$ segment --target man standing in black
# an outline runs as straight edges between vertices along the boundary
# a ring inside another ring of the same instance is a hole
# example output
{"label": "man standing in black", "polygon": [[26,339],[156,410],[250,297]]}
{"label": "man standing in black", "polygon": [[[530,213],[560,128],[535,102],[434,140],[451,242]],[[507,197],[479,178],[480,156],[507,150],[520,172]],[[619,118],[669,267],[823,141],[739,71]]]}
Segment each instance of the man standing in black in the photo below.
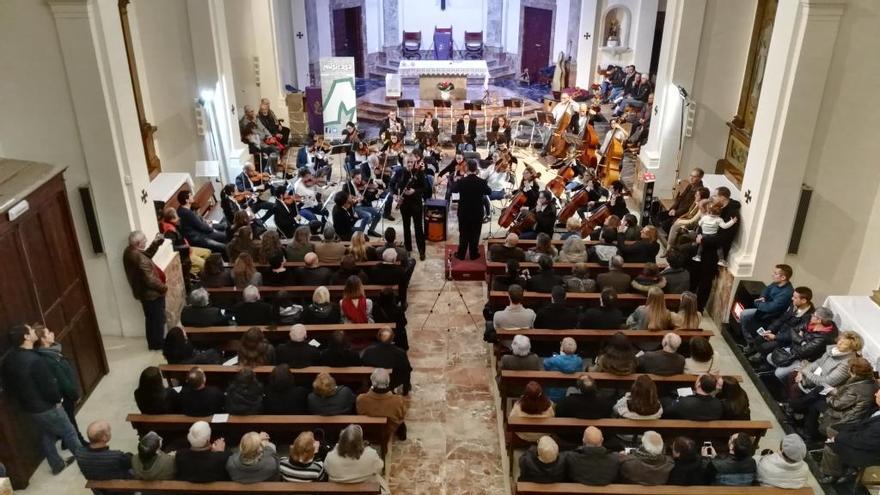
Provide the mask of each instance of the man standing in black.
{"label": "man standing in black", "polygon": [[467,250],[471,260],[479,259],[479,240],[483,217],[483,197],[489,195],[491,191],[486,181],[476,175],[478,167],[476,160],[470,160],[467,165],[468,171],[467,175],[453,185],[452,191],[459,194],[458,212],[459,232],[459,243],[455,258],[464,259]]}
{"label": "man standing in black", "polygon": [[425,260],[425,240],[423,210],[423,192],[426,182],[424,170],[415,170],[416,158],[412,155],[407,155],[405,159],[405,166],[400,179],[395,186],[395,193],[398,197],[403,224],[404,238],[404,245],[408,253],[412,253],[412,240],[410,226],[412,222],[415,232],[416,243],[420,254],[420,260]]}

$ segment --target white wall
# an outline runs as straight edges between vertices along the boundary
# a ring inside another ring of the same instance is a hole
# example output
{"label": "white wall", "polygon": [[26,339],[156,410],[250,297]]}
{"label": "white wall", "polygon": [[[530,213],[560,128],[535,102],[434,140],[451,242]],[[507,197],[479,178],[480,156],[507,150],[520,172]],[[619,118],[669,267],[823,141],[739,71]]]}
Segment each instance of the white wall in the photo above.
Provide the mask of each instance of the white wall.
{"label": "white wall", "polygon": [[600,47],[605,45],[605,14],[614,7],[625,7],[630,13],[630,22],[628,27],[621,26],[621,45],[628,47],[631,51],[617,55],[599,50],[598,64],[605,66],[609,64],[622,65],[634,64],[639,72],[648,71],[650,63],[656,17],[659,7],[658,0],[605,0],[600,12],[599,29],[596,34],[598,43]]}
{"label": "white wall", "polygon": [[502,38],[503,42],[503,47],[505,52],[514,54],[519,53],[520,39],[520,28],[521,4],[520,0],[510,0],[505,2],[505,4],[502,22],[503,28]]}
{"label": "white wall", "polygon": [[243,2],[239,0],[225,0],[224,4],[229,42],[230,59],[232,64],[234,85],[236,90],[235,99],[238,116],[243,115],[243,105],[257,106],[262,95],[260,89],[257,85],[253,65],[253,57],[257,56],[257,45],[255,39],[254,24],[250,2]]}
{"label": "white wall", "polygon": [[383,25],[382,0],[365,0],[364,5],[364,12],[366,20],[366,25],[367,53],[374,53],[380,51],[383,45]]}
{"label": "white wall", "polygon": [[691,93],[697,104],[692,138],[685,138],[682,155],[682,170],[686,171],[693,167],[700,167],[707,171],[714,170],[716,161],[724,156],[729,128],[725,125],[736,113],[748,51],[757,0],[742,0],[738,3],[725,0],[707,0],[706,9],[693,87]]}
{"label": "white wall", "polygon": [[206,159],[208,155],[205,140],[196,133],[194,112],[195,100],[199,94],[197,86],[186,3],[175,0],[154,0],[150,2],[133,3],[129,15],[137,61],[138,71],[147,120],[158,128],[155,138],[157,153],[162,162],[162,171],[193,173],[195,161]]}
{"label": "white wall", "polygon": [[441,11],[439,7],[439,0],[399,0],[399,12],[401,31],[422,31],[422,45],[425,50],[432,44],[432,39],[435,27],[453,27],[453,41],[457,48],[464,45],[464,31],[485,31],[485,22],[486,0],[458,0],[449,2],[450,6],[445,11]]}
{"label": "white wall", "polygon": [[[880,100],[864,96],[874,93],[880,84],[880,66],[877,62],[880,45],[877,26],[880,21],[880,4],[874,0],[849,0],[844,11],[823,98],[820,102],[819,117],[803,182],[814,188],[799,253],[786,259],[796,270],[793,279],[796,284],[810,286],[820,302],[827,294],[868,293],[880,285],[880,260],[877,255],[878,251],[880,174],[877,165],[880,147],[877,131],[880,126]],[[779,233],[789,237],[789,231]]]}

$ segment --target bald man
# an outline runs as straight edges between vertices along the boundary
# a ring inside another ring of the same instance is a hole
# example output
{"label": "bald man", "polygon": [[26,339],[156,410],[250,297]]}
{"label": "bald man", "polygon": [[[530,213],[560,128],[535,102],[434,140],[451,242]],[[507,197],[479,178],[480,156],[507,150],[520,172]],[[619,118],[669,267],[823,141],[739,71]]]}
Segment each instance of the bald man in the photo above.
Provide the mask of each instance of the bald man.
{"label": "bald man", "polygon": [[310,366],[317,365],[320,353],[316,347],[308,344],[307,334],[305,325],[297,324],[292,326],[289,334],[290,340],[279,345],[276,350],[276,364],[286,364],[291,368],[302,368]]}
{"label": "bald man", "polygon": [[569,452],[566,458],[566,468],[567,478],[573,482],[598,486],[607,485],[615,481],[618,475],[620,459],[617,454],[609,451],[602,445],[604,441],[603,434],[598,428],[591,426],[585,429],[583,436],[583,445]]}
{"label": "bald man", "polygon": [[84,477],[88,480],[109,480],[132,479],[132,467],[131,460],[132,454],[116,450],[110,450],[109,445],[112,437],[110,424],[105,421],[100,420],[90,423],[87,429],[88,445],[76,453],[77,463]]}
{"label": "bald man", "polygon": [[295,277],[297,284],[302,285],[317,286],[328,285],[333,272],[329,268],[319,265],[319,257],[314,253],[307,253],[304,258],[305,266],[295,269]]}
{"label": "bald man", "polygon": [[508,234],[503,245],[493,244],[489,252],[489,257],[491,261],[504,263],[510,259],[514,259],[521,262],[525,260],[524,251],[519,247],[517,245],[519,241],[519,235],[513,233]]}

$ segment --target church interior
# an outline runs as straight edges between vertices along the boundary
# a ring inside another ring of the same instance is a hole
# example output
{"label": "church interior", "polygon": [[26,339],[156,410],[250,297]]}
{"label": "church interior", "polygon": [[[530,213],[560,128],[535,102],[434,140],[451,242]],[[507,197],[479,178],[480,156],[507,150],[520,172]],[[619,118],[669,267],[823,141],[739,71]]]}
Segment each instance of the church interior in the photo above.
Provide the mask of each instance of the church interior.
{"label": "church interior", "polygon": [[0,10],[0,135],[0,494],[259,493],[522,495],[557,494],[880,494],[880,168],[880,100],[872,96],[880,85],[880,2],[869,0],[1,0]]}

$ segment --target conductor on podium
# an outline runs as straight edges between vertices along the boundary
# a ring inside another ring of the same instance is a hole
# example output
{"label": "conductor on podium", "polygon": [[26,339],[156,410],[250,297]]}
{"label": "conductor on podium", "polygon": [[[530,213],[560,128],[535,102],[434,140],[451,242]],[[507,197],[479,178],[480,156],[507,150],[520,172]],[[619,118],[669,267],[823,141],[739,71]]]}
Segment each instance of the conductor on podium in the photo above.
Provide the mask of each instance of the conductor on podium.
{"label": "conductor on podium", "polygon": [[483,220],[483,198],[492,193],[485,180],[477,176],[478,165],[475,160],[469,160],[467,168],[467,175],[453,184],[453,192],[459,194],[458,209],[459,233],[459,240],[458,249],[454,256],[463,261],[466,251],[469,251],[470,260],[479,259],[479,241]]}

